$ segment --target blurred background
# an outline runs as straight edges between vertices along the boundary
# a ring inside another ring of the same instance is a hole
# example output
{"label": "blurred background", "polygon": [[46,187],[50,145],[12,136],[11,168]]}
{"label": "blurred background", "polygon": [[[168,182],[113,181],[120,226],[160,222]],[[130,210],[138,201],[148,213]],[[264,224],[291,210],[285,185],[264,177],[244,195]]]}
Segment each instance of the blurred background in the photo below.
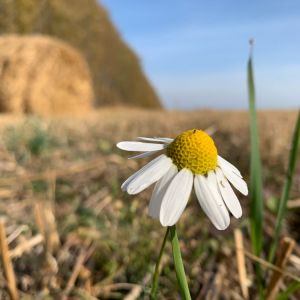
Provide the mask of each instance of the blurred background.
{"label": "blurred background", "polygon": [[[160,224],[147,216],[151,188],[135,196],[128,196],[120,190],[122,182],[145,164],[146,160],[127,160],[127,154],[117,149],[116,143],[123,140],[132,140],[139,136],[156,136],[175,137],[183,131],[195,128],[206,130],[213,138],[220,154],[239,168],[248,184],[250,147],[246,70],[250,38],[255,38],[254,66],[257,95],[261,156],[263,165],[265,214],[264,237],[267,245],[272,239],[278,201],[286,171],[291,139],[299,107],[300,49],[300,3],[296,1],[209,1],[67,0],[0,0],[0,292],[0,299],[149,299],[152,274],[164,230]],[[193,195],[177,226],[193,299],[257,299],[253,259],[246,257],[248,298],[242,293],[235,255],[234,229],[240,228],[246,249],[250,251],[249,222],[249,198],[239,195],[245,217],[231,222],[231,226],[224,232],[217,232],[204,215]],[[300,168],[298,163],[292,185],[283,234],[299,242]],[[158,299],[180,299],[170,247],[168,243],[163,257]],[[296,243],[293,260],[288,262],[289,272],[300,278],[300,248]],[[281,289],[292,282],[288,275],[282,281]]]}
{"label": "blurred background", "polygon": [[169,108],[193,109],[199,107],[209,107],[231,109],[247,108],[247,98],[245,64],[249,51],[248,42],[249,38],[254,38],[256,44],[254,52],[255,60],[255,73],[257,80],[258,108],[294,108],[299,107],[300,103],[299,97],[300,89],[297,79],[300,75],[300,59],[298,53],[300,49],[300,41],[297,37],[300,29],[300,5],[298,1],[291,0],[285,1],[253,1],[249,2],[237,1],[176,1],[127,1],[125,5],[119,5],[118,0],[104,0],[103,4],[110,12],[114,21],[125,39],[138,54],[141,58],[146,72],[157,89],[164,105]]}
{"label": "blurred background", "polygon": [[[4,0],[0,2],[1,10],[0,32],[3,36],[1,49],[2,83],[1,94],[14,97],[7,86],[7,73],[15,73],[24,78],[24,71],[31,78],[43,72],[37,61],[42,60],[40,51],[36,54],[23,50],[16,50],[19,56],[24,56],[27,72],[23,66],[12,72],[13,62],[5,64],[12,50],[5,50],[3,45],[7,44],[6,40],[14,34],[26,37],[39,34],[58,39],[74,47],[88,64],[88,70],[81,66],[78,71],[71,71],[88,79],[83,73],[89,70],[93,84],[94,98],[89,90],[85,90],[87,101],[92,101],[95,106],[121,104],[156,108],[160,106],[173,109],[215,108],[226,109],[247,109],[245,65],[249,51],[248,39],[255,38],[255,73],[257,80],[258,107],[266,109],[279,108],[295,108],[299,106],[299,58],[300,42],[297,36],[300,29],[300,4],[295,0],[281,1],[253,1],[249,3],[233,1],[212,1],[208,3],[196,1],[183,2],[179,1],[149,2],[130,0],[122,4],[115,0],[94,1],[16,0]],[[45,51],[47,59],[56,58],[49,45]],[[36,89],[43,93],[48,94],[42,83]],[[31,63],[25,56],[35,56]],[[24,83],[19,92],[26,93]],[[28,47],[30,41],[22,42]],[[66,81],[64,89],[69,89]],[[14,40],[15,49],[18,42]],[[29,111],[33,108],[27,107]]]}

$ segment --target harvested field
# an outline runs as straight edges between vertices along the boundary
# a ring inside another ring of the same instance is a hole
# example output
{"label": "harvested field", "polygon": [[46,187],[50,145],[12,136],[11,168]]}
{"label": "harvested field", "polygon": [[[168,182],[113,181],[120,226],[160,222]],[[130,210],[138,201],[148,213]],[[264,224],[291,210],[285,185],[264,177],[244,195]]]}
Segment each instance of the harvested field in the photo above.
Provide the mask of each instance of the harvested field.
{"label": "harvested field", "polygon": [[[11,288],[10,293],[17,293],[26,299],[38,298],[47,299],[148,299],[152,273],[164,232],[160,224],[146,216],[151,188],[133,197],[120,191],[120,184],[139,167],[145,164],[146,160],[128,160],[123,152],[116,149],[115,143],[121,140],[131,140],[138,136],[162,136],[173,137],[185,130],[195,128],[207,129],[214,138],[220,154],[238,166],[248,182],[249,172],[249,133],[247,112],[221,111],[166,112],[116,107],[103,109],[78,118],[58,117],[45,119],[0,115],[1,142],[0,147],[0,209],[1,217],[0,228],[5,229],[5,235],[0,237],[1,241],[7,242],[17,289]],[[238,275],[235,248],[239,234],[235,231],[235,240],[232,234],[237,227],[241,228],[244,246],[246,250],[247,291],[252,300],[255,288],[253,264],[257,258],[251,255],[247,217],[232,221],[229,229],[223,232],[216,231],[204,215],[193,196],[177,227],[193,299],[242,299],[241,282]],[[267,241],[271,239],[275,220],[274,211],[280,192],[285,173],[291,137],[297,113],[293,111],[263,111],[258,114],[265,186],[264,194],[267,213],[264,231]],[[171,256],[171,248],[168,244],[162,260],[163,266],[160,282],[159,299],[178,299],[178,288]],[[300,169],[298,164],[292,188],[288,221],[285,225],[284,235],[299,242],[299,213]],[[297,244],[285,269],[281,289],[291,282],[293,276],[300,277],[300,248]],[[7,277],[2,267],[0,274],[0,299],[8,299]],[[249,204],[248,198],[239,196],[246,216]],[[262,258],[262,268],[269,268]]]}
{"label": "harvested field", "polygon": [[30,36],[5,35],[0,37],[0,112],[11,112],[19,114],[26,113],[32,113],[45,116],[60,114],[84,114],[92,109],[93,96],[93,91],[92,82],[87,64],[84,58],[78,51],[62,41],[42,35]]}

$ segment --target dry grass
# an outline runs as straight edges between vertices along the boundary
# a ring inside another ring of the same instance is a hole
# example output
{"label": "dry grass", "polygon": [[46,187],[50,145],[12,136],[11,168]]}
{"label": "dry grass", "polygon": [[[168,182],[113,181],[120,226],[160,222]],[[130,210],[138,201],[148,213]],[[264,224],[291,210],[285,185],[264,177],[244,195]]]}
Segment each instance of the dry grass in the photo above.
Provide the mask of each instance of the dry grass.
{"label": "dry grass", "polygon": [[[115,108],[92,113],[85,117],[72,118],[32,119],[1,116],[0,129],[2,136],[0,147],[0,171],[2,175],[0,182],[0,211],[4,221],[10,256],[16,277],[18,292],[23,298],[60,299],[148,299],[151,274],[158,252],[157,246],[163,237],[163,228],[147,216],[147,206],[151,190],[143,192],[139,195],[130,197],[120,191],[120,183],[143,164],[144,160],[130,161],[114,146],[117,141],[142,136],[174,136],[184,130],[192,128],[209,128],[222,155],[228,158],[241,168],[247,181],[248,177],[249,140],[248,135],[248,116],[246,112],[224,112],[214,111],[178,112],[150,111]],[[249,293],[249,299],[254,299],[255,291],[253,261],[258,261],[276,275],[276,287],[281,289],[291,281],[291,277],[300,277],[300,249],[297,243],[291,256],[277,267],[268,265],[263,258],[255,258],[250,252],[249,236],[246,229],[247,217],[240,221],[233,220],[229,229],[218,233],[204,216],[196,202],[191,200],[179,223],[179,234],[193,299],[243,299],[241,285],[245,296]],[[264,193],[268,209],[265,230],[266,239],[271,238],[274,219],[272,205],[279,194],[288,153],[288,149],[296,112],[259,112],[262,154],[266,183]],[[168,245],[164,256],[159,299],[178,299],[176,279]],[[299,239],[299,233],[292,229],[299,224],[297,210],[289,212],[284,234],[293,239]],[[242,234],[238,237],[237,251],[243,244],[244,256],[239,252],[237,264],[232,229],[241,226]],[[300,192],[300,171],[298,166],[290,198],[295,199]],[[8,291],[4,273],[0,272],[0,299],[6,299]],[[247,199],[240,196],[246,217],[248,206]]]}
{"label": "dry grass", "polygon": [[93,89],[88,67],[84,59],[79,52],[63,42],[46,36],[25,36],[8,35],[0,37],[0,112],[28,113],[33,113],[45,116],[66,113],[77,113],[83,114],[91,110],[93,98]]}

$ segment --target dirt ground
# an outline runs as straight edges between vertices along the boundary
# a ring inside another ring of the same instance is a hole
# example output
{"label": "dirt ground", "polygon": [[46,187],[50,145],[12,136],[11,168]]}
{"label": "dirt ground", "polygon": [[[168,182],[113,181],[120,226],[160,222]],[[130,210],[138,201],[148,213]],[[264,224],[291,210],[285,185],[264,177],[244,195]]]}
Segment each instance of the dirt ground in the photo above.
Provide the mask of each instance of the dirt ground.
{"label": "dirt ground", "polygon": [[[25,299],[148,299],[151,275],[165,229],[147,216],[147,207],[151,189],[133,197],[120,192],[120,183],[140,167],[145,164],[146,160],[127,160],[127,154],[115,148],[115,143],[122,140],[131,140],[139,136],[151,136],[173,137],[185,130],[196,128],[207,130],[215,140],[219,154],[238,166],[247,181],[249,177],[249,122],[248,111],[221,111],[205,110],[189,112],[133,109],[117,107],[103,109],[81,117],[64,116],[48,119],[7,115],[0,115],[0,217],[6,233],[10,255],[17,284],[17,292]],[[244,217],[240,220],[232,220],[230,228],[224,232],[217,232],[207,220],[193,197],[178,224],[179,235],[193,299],[243,299],[236,265],[233,230],[238,227],[242,230],[245,246],[250,252],[248,214],[249,198],[239,195],[244,209]],[[297,115],[297,111],[260,111],[258,115],[261,154],[264,174],[264,195],[267,213],[264,228],[266,249],[272,235],[275,217],[274,212],[284,178],[292,133]],[[160,282],[159,299],[179,299],[170,246],[167,245]],[[299,205],[289,211],[284,234],[299,242]],[[247,283],[251,299],[257,298],[253,269],[253,259],[246,257]],[[287,270],[296,276],[300,275],[300,250],[297,244]],[[292,187],[290,199],[296,201],[300,194],[300,168],[298,164]],[[3,261],[0,273],[0,299],[8,299],[8,292]],[[291,280],[287,275],[281,284],[281,288],[285,287]]]}

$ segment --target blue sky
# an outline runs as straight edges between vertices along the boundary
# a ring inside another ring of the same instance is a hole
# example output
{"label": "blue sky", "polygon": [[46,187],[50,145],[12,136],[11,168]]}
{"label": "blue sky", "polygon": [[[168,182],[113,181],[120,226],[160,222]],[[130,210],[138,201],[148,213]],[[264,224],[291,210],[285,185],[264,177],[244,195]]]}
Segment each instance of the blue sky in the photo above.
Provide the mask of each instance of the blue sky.
{"label": "blue sky", "polygon": [[254,59],[255,73],[258,107],[263,108],[296,108],[300,106],[300,0],[255,0],[251,1],[215,0],[206,1],[198,0],[153,0],[149,1],[145,0],[102,0],[101,2],[108,9],[115,24],[126,42],[135,50],[139,57],[144,70],[157,91],[166,107],[187,109],[200,108],[242,109],[247,107],[246,66],[249,50],[248,42],[249,38],[255,38]]}

